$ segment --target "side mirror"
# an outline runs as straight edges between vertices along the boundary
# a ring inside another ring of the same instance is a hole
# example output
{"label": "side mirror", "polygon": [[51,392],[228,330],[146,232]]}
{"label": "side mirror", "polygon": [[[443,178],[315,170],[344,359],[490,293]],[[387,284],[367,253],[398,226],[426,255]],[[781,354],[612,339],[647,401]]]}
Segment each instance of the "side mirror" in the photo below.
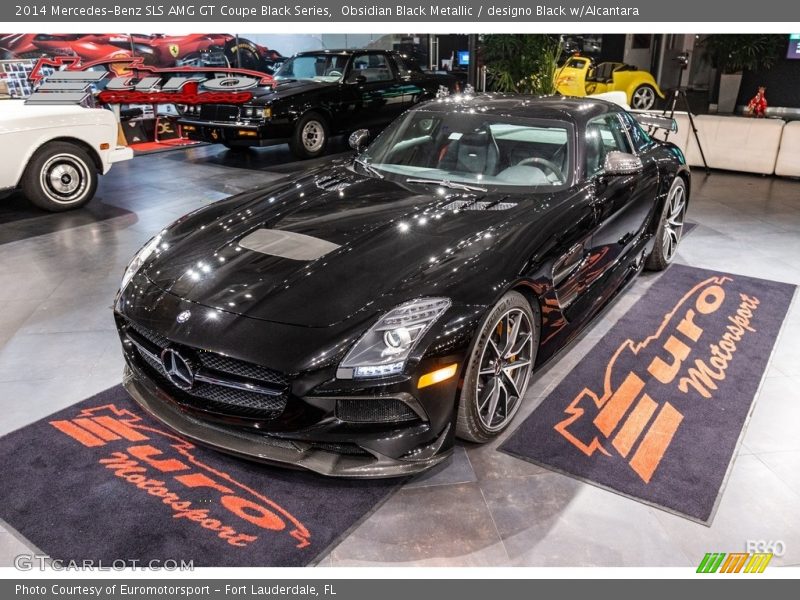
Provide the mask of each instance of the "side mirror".
{"label": "side mirror", "polygon": [[357,152],[361,152],[366,146],[370,136],[370,133],[368,129],[359,129],[352,133],[349,137],[348,142],[351,148]]}
{"label": "side mirror", "polygon": [[348,83],[360,85],[366,84],[367,80],[366,76],[362,75],[351,75],[348,79]]}
{"label": "side mirror", "polygon": [[604,175],[626,175],[638,173],[643,169],[643,165],[641,159],[635,155],[618,151],[610,151],[606,156],[603,171]]}

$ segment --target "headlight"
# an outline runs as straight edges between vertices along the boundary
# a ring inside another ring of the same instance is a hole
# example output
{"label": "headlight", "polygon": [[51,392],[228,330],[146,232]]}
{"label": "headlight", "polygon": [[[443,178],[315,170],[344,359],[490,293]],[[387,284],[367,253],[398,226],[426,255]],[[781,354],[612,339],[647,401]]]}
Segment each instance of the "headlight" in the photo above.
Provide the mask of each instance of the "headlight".
{"label": "headlight", "polygon": [[243,106],[241,115],[242,114],[243,118],[248,119],[267,119],[271,118],[271,108],[267,107],[255,106]]}
{"label": "headlight", "polygon": [[340,368],[353,370],[353,378],[364,378],[388,376],[402,372],[406,361],[410,353],[419,341],[435,322],[452,305],[448,298],[425,298],[405,303],[391,310],[378,320],[359,340],[341,363]]}
{"label": "headlight", "polygon": [[144,247],[140,249],[129,264],[126,269],[120,286],[120,290],[124,290],[129,282],[151,255],[162,246],[162,242],[163,232],[150,240]]}

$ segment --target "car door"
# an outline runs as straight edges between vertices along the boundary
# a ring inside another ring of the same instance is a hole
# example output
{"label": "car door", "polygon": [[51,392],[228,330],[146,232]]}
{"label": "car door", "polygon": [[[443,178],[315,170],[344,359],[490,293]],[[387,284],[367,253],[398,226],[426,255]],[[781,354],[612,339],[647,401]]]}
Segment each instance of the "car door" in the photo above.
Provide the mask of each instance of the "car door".
{"label": "car door", "polygon": [[350,117],[353,127],[382,128],[404,111],[404,94],[396,69],[384,53],[356,53],[352,58],[344,82],[348,94],[354,101],[355,109]]}
{"label": "car door", "polygon": [[592,272],[588,274],[587,285],[591,285],[601,278],[610,276],[612,270],[618,267],[624,270],[632,257],[628,254],[636,250],[656,196],[657,166],[650,156],[643,156],[643,168],[640,172],[624,175],[611,175],[604,171],[605,156],[614,151],[635,154],[635,149],[619,113],[610,113],[589,121],[586,128],[585,159],[585,176],[592,184],[596,226],[593,234],[589,252],[591,260],[595,266]]}
{"label": "car door", "polygon": [[389,56],[389,60],[393,63],[397,71],[403,95],[403,111],[422,101],[434,97],[438,91],[439,83],[424,73],[417,64],[406,60],[401,55],[395,54]]}

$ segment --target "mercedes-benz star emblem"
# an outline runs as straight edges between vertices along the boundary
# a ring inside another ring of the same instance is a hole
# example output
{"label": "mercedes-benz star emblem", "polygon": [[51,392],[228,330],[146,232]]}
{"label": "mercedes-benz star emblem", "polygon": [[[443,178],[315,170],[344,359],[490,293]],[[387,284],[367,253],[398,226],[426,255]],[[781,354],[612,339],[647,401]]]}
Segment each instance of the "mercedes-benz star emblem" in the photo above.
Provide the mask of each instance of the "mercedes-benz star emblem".
{"label": "mercedes-benz star emblem", "polygon": [[188,390],[192,388],[194,381],[194,373],[191,366],[188,361],[175,350],[167,347],[161,354],[161,359],[164,370],[167,377],[171,383],[184,390]]}
{"label": "mercedes-benz star emblem", "polygon": [[178,314],[176,318],[177,322],[182,324],[188,321],[188,320],[191,316],[191,312],[189,310],[185,310]]}

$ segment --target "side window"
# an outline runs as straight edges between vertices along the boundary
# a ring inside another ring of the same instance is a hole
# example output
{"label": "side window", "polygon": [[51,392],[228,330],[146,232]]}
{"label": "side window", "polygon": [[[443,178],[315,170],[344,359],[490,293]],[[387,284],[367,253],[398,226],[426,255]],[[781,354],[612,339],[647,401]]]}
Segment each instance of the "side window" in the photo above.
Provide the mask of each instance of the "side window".
{"label": "side window", "polygon": [[590,177],[598,172],[602,171],[608,152],[617,151],[628,153],[633,152],[624,129],[616,114],[610,114],[592,120],[586,125],[585,164],[586,176]]}
{"label": "side window", "polygon": [[354,56],[352,69],[348,78],[349,81],[354,81],[356,77],[361,76],[366,78],[367,83],[390,81],[394,80],[394,75],[385,55],[381,54],[362,54]]}
{"label": "side window", "polygon": [[637,153],[644,151],[652,144],[652,139],[644,130],[636,119],[628,113],[620,113],[624,126],[633,142],[634,148]]}

